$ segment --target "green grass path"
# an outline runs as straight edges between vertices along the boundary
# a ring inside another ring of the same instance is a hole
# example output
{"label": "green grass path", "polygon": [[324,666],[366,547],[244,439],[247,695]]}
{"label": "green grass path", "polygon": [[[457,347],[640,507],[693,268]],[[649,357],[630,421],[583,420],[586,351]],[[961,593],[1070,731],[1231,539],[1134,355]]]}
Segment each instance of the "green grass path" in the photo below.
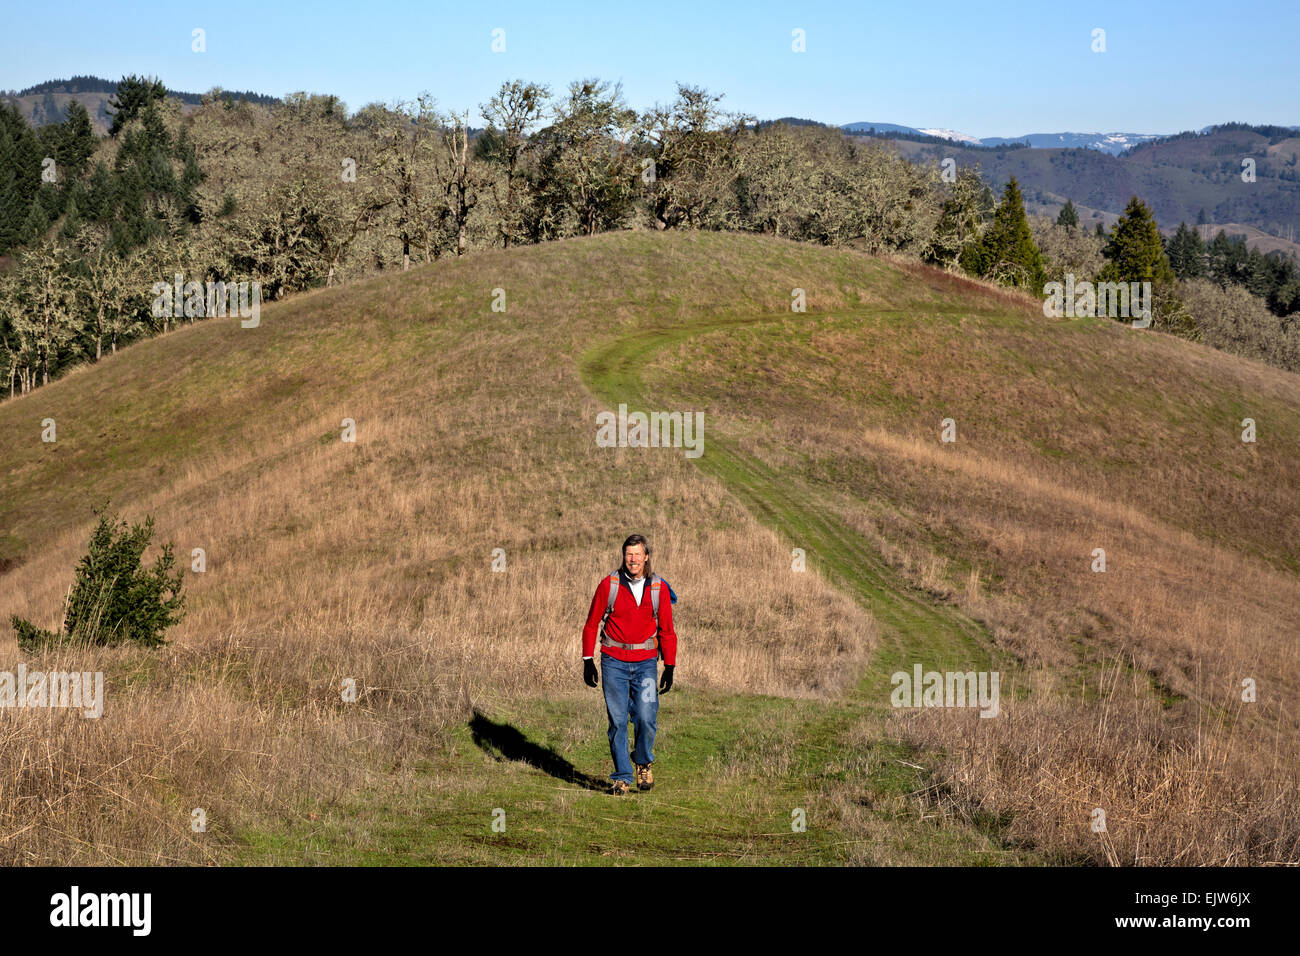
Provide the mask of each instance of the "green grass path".
{"label": "green grass path", "polygon": [[[1001,840],[996,820],[965,822],[936,812],[918,795],[935,792],[924,758],[883,734],[891,673],[919,661],[930,669],[1007,667],[977,623],[911,588],[824,506],[814,491],[770,470],[710,423],[701,469],[724,484],[756,518],[808,553],[809,563],[866,608],[880,623],[881,644],[853,693],[837,703],[707,692],[692,688],[689,673],[661,702],[654,791],[616,798],[602,792],[610,765],[600,691],[490,712],[456,731],[425,765],[356,793],[345,805],[321,806],[286,831],[241,833],[237,862],[351,864],[841,864],[846,862],[992,865],[1044,861]],[[582,357],[585,383],[603,401],[646,410],[659,407],[637,373],[655,351],[713,331],[784,321],[785,315],[743,315],[641,330],[602,344]],[[492,830],[496,810],[504,812],[504,831]],[[791,826],[799,811],[806,817],[805,831]]]}

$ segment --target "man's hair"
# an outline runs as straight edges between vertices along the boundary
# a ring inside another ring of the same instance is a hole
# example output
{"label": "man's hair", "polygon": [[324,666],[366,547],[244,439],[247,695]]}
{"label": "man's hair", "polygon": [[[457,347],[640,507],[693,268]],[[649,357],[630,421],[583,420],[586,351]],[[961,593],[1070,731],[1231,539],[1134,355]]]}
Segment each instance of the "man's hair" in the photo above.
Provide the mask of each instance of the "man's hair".
{"label": "man's hair", "polygon": [[620,552],[620,566],[625,572],[625,553],[628,548],[639,544],[643,546],[646,555],[646,559],[643,566],[643,575],[647,580],[652,576],[651,563],[651,547],[647,539],[642,534],[632,534],[625,541]]}

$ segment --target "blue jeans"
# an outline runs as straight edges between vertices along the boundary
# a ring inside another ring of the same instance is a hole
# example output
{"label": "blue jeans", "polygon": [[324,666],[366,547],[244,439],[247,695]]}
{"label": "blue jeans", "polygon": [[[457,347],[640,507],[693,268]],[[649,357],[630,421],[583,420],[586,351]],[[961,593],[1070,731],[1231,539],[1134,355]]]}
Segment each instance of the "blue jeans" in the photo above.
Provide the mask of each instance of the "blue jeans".
{"label": "blue jeans", "polygon": [[[634,782],[632,762],[648,766],[654,759],[652,749],[657,727],[658,696],[657,681],[657,656],[641,662],[624,662],[602,653],[601,666],[605,701],[609,720],[608,737],[615,770],[610,776],[611,781],[622,780],[630,784]],[[635,731],[635,745],[631,756],[628,749],[628,731],[629,715]]]}

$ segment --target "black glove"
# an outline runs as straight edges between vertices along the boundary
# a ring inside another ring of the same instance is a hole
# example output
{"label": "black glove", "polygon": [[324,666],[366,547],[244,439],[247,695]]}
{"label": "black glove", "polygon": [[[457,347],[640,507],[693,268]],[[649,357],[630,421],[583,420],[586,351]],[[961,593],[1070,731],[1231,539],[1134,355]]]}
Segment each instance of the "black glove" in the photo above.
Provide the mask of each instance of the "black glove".
{"label": "black glove", "polygon": [[671,689],[673,684],[673,679],[674,665],[666,665],[665,664],[659,689],[660,694],[668,693]]}
{"label": "black glove", "polygon": [[598,684],[598,671],[593,659],[589,658],[584,659],[584,670],[583,677],[586,685],[595,688]]}

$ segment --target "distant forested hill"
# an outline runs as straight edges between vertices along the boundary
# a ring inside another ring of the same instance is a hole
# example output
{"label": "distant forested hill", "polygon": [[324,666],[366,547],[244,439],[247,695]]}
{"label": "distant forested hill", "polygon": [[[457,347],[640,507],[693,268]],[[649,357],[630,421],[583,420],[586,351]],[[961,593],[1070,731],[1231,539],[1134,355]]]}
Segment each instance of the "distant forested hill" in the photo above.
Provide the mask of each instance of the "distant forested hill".
{"label": "distant forested hill", "polygon": [[[1112,222],[1133,195],[1141,196],[1152,208],[1162,228],[1173,228],[1182,220],[1194,225],[1199,220],[1212,224],[1243,224],[1274,236],[1294,238],[1300,234],[1300,134],[1292,128],[1231,123],[1212,127],[1201,133],[1184,133],[1141,144],[1117,156],[1090,149],[969,149],[956,144],[898,138],[892,140],[902,154],[916,161],[938,163],[951,156],[959,167],[976,166],[995,190],[1015,176],[1029,205],[1057,207],[1068,198],[1081,208],[1100,213],[1099,218]],[[1253,178],[1243,180],[1244,160],[1253,160]]]}
{"label": "distant forested hill", "polygon": [[[116,93],[119,82],[89,75],[78,75],[67,79],[53,79],[21,90],[0,92],[0,100],[14,103],[32,126],[37,127],[50,123],[58,123],[66,119],[68,104],[75,100],[85,105],[97,133],[102,135],[107,132],[111,123],[111,114],[107,105]],[[267,105],[279,102],[279,98],[250,91],[222,91],[230,98]],[[201,102],[203,94],[168,89],[168,95],[180,99],[186,106],[195,107]]]}

